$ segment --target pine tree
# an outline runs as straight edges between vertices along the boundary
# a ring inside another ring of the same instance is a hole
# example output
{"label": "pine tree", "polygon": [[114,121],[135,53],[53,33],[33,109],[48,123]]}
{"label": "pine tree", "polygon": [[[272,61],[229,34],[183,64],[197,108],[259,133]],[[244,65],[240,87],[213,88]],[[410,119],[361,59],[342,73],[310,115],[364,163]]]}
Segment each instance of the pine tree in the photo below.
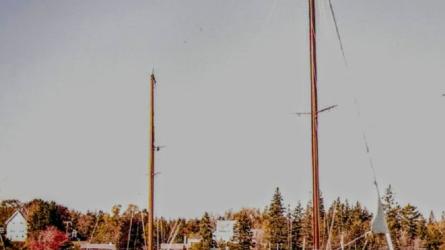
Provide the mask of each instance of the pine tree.
{"label": "pine tree", "polygon": [[94,242],[105,243],[110,243],[117,244],[121,233],[120,232],[120,228],[121,226],[119,222],[120,219],[118,215],[112,216],[108,214],[104,214],[100,224],[99,222],[96,228],[94,235]]}
{"label": "pine tree", "polygon": [[[119,249],[125,249],[127,246],[134,249],[140,249],[144,244],[144,238],[143,232],[141,226],[142,222],[141,220],[141,216],[138,211],[138,206],[131,204],[129,204],[126,210],[120,218],[120,222],[118,227],[114,227],[114,230],[119,230],[119,236],[118,243]],[[105,219],[103,223],[106,223]]]}
{"label": "pine tree", "polygon": [[440,230],[438,223],[428,223],[427,228],[427,233],[425,241],[425,247],[428,249],[440,249],[440,247],[443,243],[443,235],[441,231]]}
{"label": "pine tree", "polygon": [[[362,206],[359,202],[356,202],[355,206],[350,210],[350,225],[349,234],[352,239],[354,239],[363,235],[367,232],[369,231],[369,223],[371,219],[371,216],[369,212],[365,209]],[[356,246],[361,248],[364,247],[364,242],[367,241],[363,239],[356,241]]]}
{"label": "pine tree", "polygon": [[303,246],[304,244],[306,249],[308,246],[312,245],[312,203],[313,202],[309,201],[306,206],[305,210],[304,211],[301,226],[302,224],[301,233],[302,238],[301,240]]}
{"label": "pine tree", "polygon": [[418,235],[418,222],[420,215],[420,213],[416,210],[418,209],[410,204],[407,204],[406,206],[401,209],[401,228],[404,233],[407,242],[406,242],[408,246],[412,245],[412,244],[414,240]]}
{"label": "pine tree", "polygon": [[268,210],[267,233],[269,241],[272,247],[276,248],[277,245],[281,249],[285,248],[287,240],[287,220],[284,214],[285,210],[283,206],[283,199],[278,187],[276,190],[274,194],[270,205]]}
{"label": "pine tree", "polygon": [[429,217],[428,220],[428,224],[432,224],[436,222],[436,220],[435,215],[433,211],[430,211]]}
{"label": "pine tree", "polygon": [[386,214],[388,227],[391,233],[391,236],[394,244],[397,248],[400,244],[399,240],[401,237],[401,227],[400,213],[401,209],[399,204],[395,201],[395,196],[391,186],[390,184],[387,189],[386,188],[385,193],[383,197],[383,203],[384,209]]}
{"label": "pine tree", "polygon": [[54,226],[61,231],[65,231],[65,227],[64,222],[71,219],[71,215],[69,211],[66,207],[60,205],[53,201],[48,202],[40,199],[34,199],[25,205],[27,213],[28,227],[29,233],[31,234],[38,231],[45,230],[49,226]]}
{"label": "pine tree", "polygon": [[421,215],[420,215],[418,220],[417,221],[417,233],[418,237],[420,240],[424,240],[427,234],[427,229],[426,222],[425,218]]}
{"label": "pine tree", "polygon": [[200,222],[200,228],[199,233],[202,238],[201,242],[200,243],[200,248],[203,249],[207,250],[211,248],[215,247],[216,243],[213,238],[213,227],[210,218],[209,213],[205,212]]}
{"label": "pine tree", "polygon": [[247,211],[242,210],[235,216],[236,222],[234,229],[234,240],[237,244],[238,245],[238,249],[243,250],[250,250],[250,248],[254,246],[253,241],[253,233],[252,231],[253,223],[247,212]]}
{"label": "pine tree", "polygon": [[292,250],[296,249],[300,249],[302,242],[301,236],[302,234],[303,211],[303,208],[300,202],[299,201],[297,205],[292,213],[292,231]]}

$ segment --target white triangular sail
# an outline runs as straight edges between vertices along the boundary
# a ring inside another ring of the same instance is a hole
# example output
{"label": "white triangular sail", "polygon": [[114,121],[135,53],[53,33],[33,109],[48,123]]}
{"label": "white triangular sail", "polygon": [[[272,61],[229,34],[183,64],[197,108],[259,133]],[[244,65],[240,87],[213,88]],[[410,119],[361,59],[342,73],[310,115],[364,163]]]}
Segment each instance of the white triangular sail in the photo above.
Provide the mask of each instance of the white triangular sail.
{"label": "white triangular sail", "polygon": [[377,206],[377,210],[373,219],[371,223],[371,231],[375,234],[384,234],[386,239],[389,250],[394,250],[390,232],[386,221],[386,216],[383,208],[383,204],[381,202],[380,194],[377,182],[375,180],[375,183],[374,183],[376,187],[378,200]]}
{"label": "white triangular sail", "polygon": [[371,229],[374,234],[384,234],[389,233],[389,230],[386,222],[385,215],[382,203],[381,202],[380,197],[378,197],[377,210],[377,211],[372,221],[371,225]]}

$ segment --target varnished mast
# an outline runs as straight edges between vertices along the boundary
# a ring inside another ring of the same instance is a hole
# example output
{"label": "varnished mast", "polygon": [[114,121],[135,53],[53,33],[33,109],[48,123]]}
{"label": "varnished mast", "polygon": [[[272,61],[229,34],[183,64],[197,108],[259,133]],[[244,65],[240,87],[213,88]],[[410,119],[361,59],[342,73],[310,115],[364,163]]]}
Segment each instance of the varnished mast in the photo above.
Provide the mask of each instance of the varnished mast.
{"label": "varnished mast", "polygon": [[311,89],[311,111],[312,155],[312,173],[313,191],[312,189],[313,196],[312,200],[313,204],[312,228],[313,236],[313,249],[318,250],[320,249],[319,234],[319,203],[320,199],[319,182],[319,168],[318,145],[318,114],[317,87],[317,68],[316,45],[316,11],[315,0],[308,0],[309,8],[309,32],[310,54],[310,67]]}
{"label": "varnished mast", "polygon": [[148,210],[149,208],[148,215],[148,250],[153,250],[154,244],[154,239],[153,235],[154,229],[154,192],[155,158],[155,139],[154,110],[155,100],[154,95],[156,80],[153,72],[150,78],[150,108],[149,106],[150,114],[150,147],[149,152],[150,156],[149,169],[149,189]]}

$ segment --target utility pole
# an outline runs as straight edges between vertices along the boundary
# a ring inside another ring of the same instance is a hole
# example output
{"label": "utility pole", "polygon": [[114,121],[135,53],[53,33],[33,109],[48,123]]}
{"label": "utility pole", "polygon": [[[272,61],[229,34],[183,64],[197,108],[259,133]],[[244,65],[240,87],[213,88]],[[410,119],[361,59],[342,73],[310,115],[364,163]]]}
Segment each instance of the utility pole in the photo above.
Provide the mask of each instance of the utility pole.
{"label": "utility pole", "polygon": [[150,127],[149,131],[150,135],[150,144],[149,153],[150,157],[149,168],[149,189],[148,210],[149,208],[148,217],[148,250],[154,250],[153,245],[154,247],[154,239],[153,235],[154,227],[154,187],[155,165],[155,124],[154,126],[155,118],[154,113],[155,97],[154,93],[155,89],[156,81],[154,74],[152,71],[150,78],[150,108],[149,106],[150,114]]}
{"label": "utility pole", "polygon": [[312,189],[313,197],[312,201],[313,203],[313,218],[312,222],[313,244],[313,250],[320,250],[319,233],[319,168],[318,145],[318,111],[317,88],[317,72],[316,27],[316,11],[315,0],[308,0],[309,12],[309,21],[310,65],[311,93],[311,135],[312,141],[312,175],[313,191]]}

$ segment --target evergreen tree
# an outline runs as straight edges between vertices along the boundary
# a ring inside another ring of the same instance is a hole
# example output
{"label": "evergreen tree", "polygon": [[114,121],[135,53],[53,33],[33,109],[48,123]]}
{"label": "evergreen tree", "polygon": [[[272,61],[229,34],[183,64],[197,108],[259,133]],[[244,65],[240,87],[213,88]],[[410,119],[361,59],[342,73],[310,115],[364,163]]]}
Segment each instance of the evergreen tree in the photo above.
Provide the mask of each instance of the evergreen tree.
{"label": "evergreen tree", "polygon": [[417,221],[417,233],[418,237],[420,240],[424,240],[427,234],[427,227],[425,218],[421,215],[420,215],[418,220]]}
{"label": "evergreen tree", "polygon": [[35,233],[42,230],[46,229],[46,227],[50,225],[51,220],[50,219],[50,210],[49,205],[48,203],[44,201],[39,199],[34,200],[28,204],[27,208],[28,214],[28,232],[31,234]]}
{"label": "evergreen tree", "polygon": [[406,206],[401,209],[401,228],[404,233],[406,240],[406,245],[408,246],[412,245],[412,244],[414,240],[418,235],[418,221],[420,217],[420,213],[418,212],[416,207],[412,206],[411,204],[407,204]]}
{"label": "evergreen tree", "polygon": [[238,249],[243,250],[250,250],[250,248],[254,246],[253,241],[253,234],[252,230],[253,224],[251,219],[247,211],[242,210],[235,216],[236,222],[234,229],[234,240],[237,244],[238,245]]}
{"label": "evergreen tree", "polygon": [[115,206],[113,209],[114,210],[112,214],[102,214],[100,222],[97,226],[95,230],[94,237],[94,242],[103,243],[110,243],[117,244],[121,235],[120,231],[121,229],[120,221],[121,219],[118,213],[118,207]]}
{"label": "evergreen tree", "polygon": [[291,233],[292,231],[292,250],[299,249],[302,243],[301,238],[302,233],[303,213],[303,208],[300,202],[299,201],[293,212],[292,213],[292,223],[291,221],[292,228]]}
{"label": "evergreen tree", "polygon": [[15,211],[21,207],[21,202],[17,200],[4,200],[0,202],[0,226],[3,226],[6,221]]}
{"label": "evergreen tree", "polygon": [[194,235],[195,234],[199,233],[199,219],[190,219],[185,221],[184,234],[186,236]]}
{"label": "evergreen tree", "polygon": [[99,214],[88,211],[86,214],[82,214],[78,213],[74,214],[75,221],[74,219],[73,223],[73,227],[77,230],[77,237],[81,240],[90,240],[91,235],[95,227],[96,223],[98,219],[98,215]]}
{"label": "evergreen tree", "polygon": [[65,231],[65,226],[64,221],[70,221],[71,217],[70,211],[66,207],[59,205],[53,201],[49,202],[39,199],[34,199],[26,205],[28,225],[29,227],[29,233],[33,233],[37,231],[45,230],[48,226],[52,226],[56,227],[59,231]]}
{"label": "evergreen tree", "polygon": [[212,222],[211,222],[209,214],[205,212],[200,222],[200,228],[199,233],[202,239],[201,240],[200,244],[199,249],[207,250],[211,248],[215,247],[216,243],[213,238],[213,229]]}
{"label": "evergreen tree", "polygon": [[129,204],[126,210],[122,215],[119,220],[119,224],[115,230],[118,230],[117,236],[118,238],[118,245],[119,249],[126,249],[127,246],[132,249],[140,249],[144,246],[143,232],[141,226],[142,224],[141,217],[138,211],[138,206],[131,204]]}
{"label": "evergreen tree", "polygon": [[402,227],[401,223],[400,214],[401,210],[400,206],[395,200],[395,196],[391,186],[390,184],[387,189],[386,188],[385,193],[383,197],[383,204],[387,219],[388,228],[389,228],[394,245],[397,247],[400,245],[399,239],[401,238],[401,227]]}
{"label": "evergreen tree", "polygon": [[288,235],[287,234],[287,220],[284,214],[285,210],[283,206],[283,199],[278,187],[275,192],[268,210],[267,229],[267,235],[270,243],[273,248],[277,246],[281,249],[285,248],[286,243]]}
{"label": "evergreen tree", "polygon": [[428,249],[440,249],[440,248],[443,243],[443,236],[442,232],[441,232],[438,224],[436,223],[428,223],[427,228],[427,233],[425,241],[425,247]]}
{"label": "evergreen tree", "polygon": [[436,219],[433,211],[430,211],[429,217],[428,220],[428,224],[434,224],[436,221]]}
{"label": "evergreen tree", "polygon": [[305,248],[308,248],[308,246],[312,245],[312,203],[313,202],[309,201],[306,206],[303,216],[301,226],[302,224],[301,236],[302,234],[301,244],[305,246]]}
{"label": "evergreen tree", "polygon": [[[362,205],[358,202],[356,202],[355,206],[352,207],[349,211],[349,225],[348,232],[349,240],[350,240],[354,239],[363,235],[370,230],[369,225],[372,217],[368,211],[362,207]],[[356,240],[355,246],[362,248],[364,247],[365,239],[361,239],[357,241]]]}

